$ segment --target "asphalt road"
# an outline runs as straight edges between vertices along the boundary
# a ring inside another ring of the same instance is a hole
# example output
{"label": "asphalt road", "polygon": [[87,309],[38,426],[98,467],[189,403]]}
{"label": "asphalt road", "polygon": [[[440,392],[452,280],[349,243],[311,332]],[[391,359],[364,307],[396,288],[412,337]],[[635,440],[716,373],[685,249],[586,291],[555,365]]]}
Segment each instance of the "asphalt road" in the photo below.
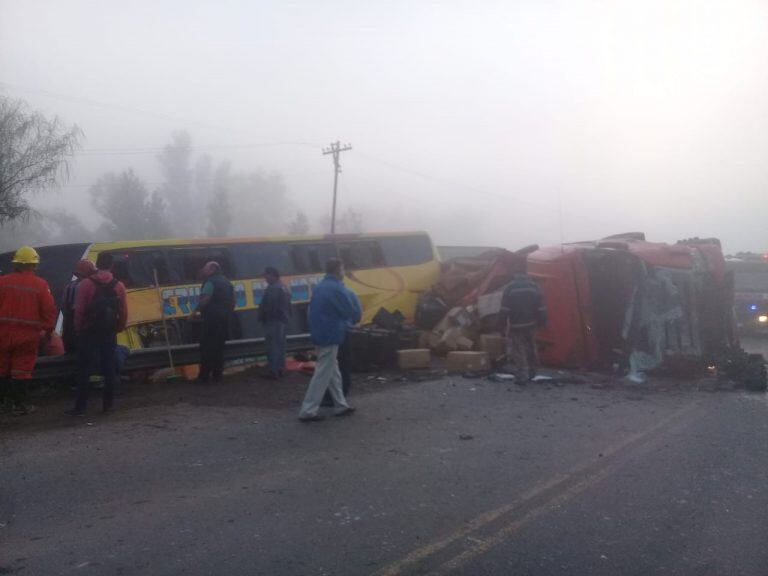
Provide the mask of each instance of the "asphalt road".
{"label": "asphalt road", "polygon": [[307,424],[297,422],[296,411],[304,382],[299,375],[284,383],[257,382],[240,376],[215,389],[201,389],[182,384],[139,390],[120,399],[120,413],[71,421],[54,415],[63,406],[56,402],[29,419],[0,426],[0,574],[43,575],[413,575],[417,574],[550,575],[763,575],[768,573],[768,489],[768,401],[765,396],[717,388],[712,382],[652,382],[641,387],[614,382],[517,386],[457,377],[418,383],[370,382],[358,386],[353,399],[359,411],[352,417]]}

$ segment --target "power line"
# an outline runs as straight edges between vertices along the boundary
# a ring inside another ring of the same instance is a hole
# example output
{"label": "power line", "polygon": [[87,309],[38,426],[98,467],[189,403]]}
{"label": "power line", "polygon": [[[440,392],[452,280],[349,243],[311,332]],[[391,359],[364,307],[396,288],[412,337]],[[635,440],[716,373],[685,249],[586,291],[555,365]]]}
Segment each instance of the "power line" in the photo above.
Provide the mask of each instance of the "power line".
{"label": "power line", "polygon": [[395,164],[391,162],[366,154],[358,152],[359,155],[370,160],[397,170],[443,186],[467,191],[486,196],[504,200],[510,200],[536,208],[548,212],[556,212],[558,209],[545,206],[517,196],[494,193],[486,190],[464,185],[458,185],[443,178],[438,177]]}
{"label": "power line", "polygon": [[[296,146],[315,147],[319,144],[315,142],[295,141],[269,141],[264,142],[245,144],[189,146],[188,150],[193,151],[232,150],[285,146]],[[162,147],[115,148],[95,148],[85,149],[75,152],[75,155],[80,156],[138,155],[153,154],[157,154],[163,152],[167,147]]]}
{"label": "power line", "polygon": [[[31,94],[94,107],[114,110],[165,120],[178,125],[196,125],[203,128],[217,130],[225,130],[230,133],[248,134],[246,131],[234,129],[232,127],[206,123],[186,118],[182,118],[156,111],[124,105],[119,103],[97,100],[45,90],[36,89],[0,80],[0,89],[21,93]],[[281,142],[278,144],[293,144],[317,147],[320,143],[308,142]]]}
{"label": "power line", "polygon": [[539,204],[515,195],[500,194],[470,186],[456,184],[447,180],[399,165],[358,151],[358,155],[369,160],[397,170],[443,186],[459,190],[464,190],[475,194],[502,200],[516,202],[557,216],[559,222],[561,241],[564,234],[562,229],[565,215],[584,220],[588,220],[594,223],[611,228],[615,227],[615,223],[598,218],[591,214],[586,216],[562,209],[562,201],[561,192],[558,188],[558,196],[557,205],[553,207]]}
{"label": "power line", "polygon": [[195,123],[209,128],[224,129],[224,127],[208,125],[195,121],[181,118],[150,110],[132,107],[117,103],[103,101],[63,94],[46,90],[35,89],[3,81],[0,81],[0,87],[22,93],[35,94],[56,99],[90,106],[115,110],[167,120],[176,123],[180,123],[191,124]]}

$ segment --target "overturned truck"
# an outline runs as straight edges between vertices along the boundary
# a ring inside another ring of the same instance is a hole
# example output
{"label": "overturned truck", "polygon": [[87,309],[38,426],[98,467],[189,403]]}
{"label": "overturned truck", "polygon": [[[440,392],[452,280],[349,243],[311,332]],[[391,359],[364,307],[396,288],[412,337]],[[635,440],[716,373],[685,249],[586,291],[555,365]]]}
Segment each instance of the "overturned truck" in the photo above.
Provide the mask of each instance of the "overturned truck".
{"label": "overturned truck", "polygon": [[537,333],[542,363],[554,366],[628,372],[631,379],[642,380],[645,371],[661,368],[691,371],[699,367],[716,364],[727,371],[753,363],[753,377],[762,382],[749,387],[764,386],[764,371],[761,358],[745,355],[739,350],[733,315],[733,280],[726,268],[719,241],[715,239],[691,239],[672,244],[648,242],[643,233],[628,233],[609,237],[599,240],[538,249],[528,255],[528,271],[540,284],[548,309],[548,324]]}
{"label": "overturned truck", "polygon": [[541,248],[533,246],[513,252],[493,250],[472,258],[460,258],[447,261],[439,282],[421,299],[417,314],[417,326],[429,332],[429,346],[439,354],[454,349],[482,348],[491,334],[499,335],[501,293],[514,274],[525,269],[540,285],[548,312],[548,324],[536,333],[542,363],[551,367],[572,368],[627,374],[631,380],[642,381],[647,371],[664,370],[695,374],[699,369],[714,366],[753,389],[765,388],[765,371],[762,356],[745,354],[738,345],[733,312],[733,277],[727,269],[718,239],[691,239],[672,244],[648,242],[643,233],[628,233],[593,241]]}

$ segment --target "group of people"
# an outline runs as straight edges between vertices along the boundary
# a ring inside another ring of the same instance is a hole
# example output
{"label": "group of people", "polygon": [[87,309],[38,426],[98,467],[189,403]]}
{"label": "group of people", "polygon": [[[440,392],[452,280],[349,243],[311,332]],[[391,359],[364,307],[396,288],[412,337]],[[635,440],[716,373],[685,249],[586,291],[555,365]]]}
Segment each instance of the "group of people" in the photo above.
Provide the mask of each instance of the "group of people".
{"label": "group of people", "polygon": [[[93,359],[98,359],[98,370],[104,377],[103,412],[113,411],[115,383],[117,376],[117,333],[124,329],[127,319],[126,287],[111,274],[113,259],[110,253],[101,253],[94,264],[87,260],[79,261],[74,270],[75,279],[67,285],[62,295],[63,337],[65,351],[77,357],[78,370],[74,407],[65,413],[74,416],[84,415],[87,406],[90,378],[94,368]],[[17,250],[12,260],[14,271],[0,277],[0,381],[11,412],[20,415],[29,413],[33,408],[25,403],[27,382],[31,379],[40,348],[50,342],[57,321],[58,311],[48,283],[34,272],[40,263],[40,256],[32,247],[24,246]]]}
{"label": "group of people", "polygon": [[[112,275],[113,256],[109,253],[99,253],[95,265],[89,260],[80,260],[74,268],[74,278],[65,288],[61,300],[63,339],[66,352],[77,357],[78,372],[74,407],[65,413],[74,416],[84,415],[87,407],[91,374],[97,370],[104,378],[102,411],[111,412],[114,407],[115,382],[118,374],[117,333],[125,329],[128,313],[125,286]],[[0,277],[0,395],[7,398],[15,414],[29,413],[30,409],[25,403],[26,382],[31,378],[41,344],[50,340],[57,321],[57,309],[47,281],[34,273],[41,260],[33,248],[24,246],[15,253],[13,260],[14,272]],[[347,416],[356,411],[347,401],[350,384],[348,329],[361,321],[362,309],[357,295],[343,284],[344,270],[341,260],[333,258],[326,263],[325,277],[313,288],[308,315],[311,340],[318,349],[315,369],[299,411],[299,420],[306,423],[321,420],[320,406],[332,406],[336,416]],[[204,265],[200,272],[202,283],[199,300],[191,316],[202,320],[199,383],[220,382],[224,367],[224,350],[235,301],[234,288],[216,261]],[[508,347],[508,357],[515,365],[517,379],[522,382],[533,378],[538,360],[534,332],[546,322],[546,311],[539,288],[528,275],[521,273],[503,291],[501,316],[505,319]],[[284,375],[287,328],[292,316],[291,295],[275,267],[267,267],[263,274],[267,283],[258,310],[259,321],[264,325],[267,359],[266,379],[279,379]]]}
{"label": "group of people", "polygon": [[[309,307],[309,323],[311,339],[317,348],[317,358],[314,373],[307,390],[299,414],[299,421],[310,422],[324,419],[319,410],[322,405],[333,405],[336,416],[348,416],[356,410],[345,400],[350,386],[349,355],[346,336],[348,329],[361,320],[362,308],[358,297],[343,284],[344,272],[342,261],[331,258],[326,264],[325,277],[314,287]],[[221,379],[224,363],[224,346],[228,330],[228,324],[235,302],[233,285],[223,276],[219,263],[209,262],[201,269],[204,279],[198,304],[191,316],[202,318],[202,330],[200,340],[200,373],[198,379],[201,383],[217,382]],[[263,377],[270,379],[279,379],[284,375],[285,365],[287,327],[292,317],[291,294],[287,286],[281,281],[279,270],[268,266],[263,273],[267,284],[259,304],[258,317],[264,327],[267,358],[267,370]]]}

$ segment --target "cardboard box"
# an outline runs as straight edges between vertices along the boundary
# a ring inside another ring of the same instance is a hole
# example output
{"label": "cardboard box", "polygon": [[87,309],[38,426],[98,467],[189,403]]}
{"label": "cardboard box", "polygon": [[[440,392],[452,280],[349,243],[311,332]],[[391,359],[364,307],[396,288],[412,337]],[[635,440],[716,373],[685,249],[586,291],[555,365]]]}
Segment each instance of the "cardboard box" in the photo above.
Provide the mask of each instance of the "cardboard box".
{"label": "cardboard box", "polygon": [[455,351],[448,353],[446,367],[449,372],[475,372],[489,369],[490,365],[488,353],[480,351]]}
{"label": "cardboard box", "polygon": [[489,357],[492,362],[506,354],[506,338],[498,334],[484,334],[480,336],[479,347],[480,350],[488,353]]}
{"label": "cardboard box", "polygon": [[398,367],[404,370],[429,367],[431,355],[429,349],[408,349],[397,351],[397,355]]}

